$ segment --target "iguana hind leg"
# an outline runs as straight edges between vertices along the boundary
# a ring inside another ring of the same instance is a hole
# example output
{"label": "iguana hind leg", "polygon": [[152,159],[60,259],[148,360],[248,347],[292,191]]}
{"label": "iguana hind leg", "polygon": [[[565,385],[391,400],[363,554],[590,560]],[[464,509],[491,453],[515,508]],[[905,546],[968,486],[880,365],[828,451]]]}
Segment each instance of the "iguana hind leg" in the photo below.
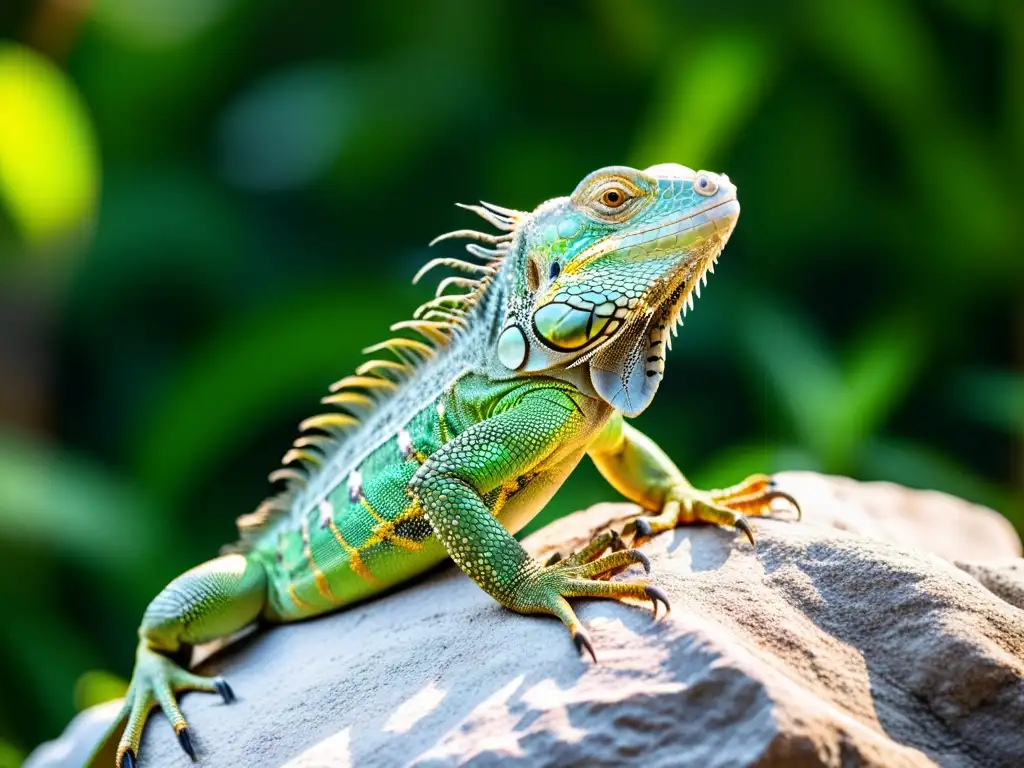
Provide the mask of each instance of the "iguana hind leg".
{"label": "iguana hind leg", "polygon": [[144,724],[153,708],[159,706],[170,721],[185,752],[195,761],[196,755],[187,724],[178,706],[176,694],[186,691],[201,691],[220,694],[227,704],[234,700],[234,693],[223,679],[198,676],[179,666],[173,657],[193,645],[229,635],[245,627],[260,614],[266,600],[266,577],[261,565],[241,555],[235,554],[214,559],[192,569],[174,580],[151,602],[144,615],[139,631],[140,639],[131,683],[118,722],[128,719],[117,749],[116,764],[119,768],[135,768]]}
{"label": "iguana hind leg", "polygon": [[645,538],[671,529],[682,524],[701,522],[733,527],[744,532],[752,544],[756,544],[754,532],[746,517],[764,517],[776,515],[775,500],[782,499],[800,518],[800,506],[793,497],[778,489],[770,475],[757,474],[730,488],[708,491],[697,490],[689,483],[675,465],[652,440],[617,416],[612,418],[600,436],[590,446],[589,453],[600,471],[611,484],[624,495],[647,509],[659,512],[654,517],[639,517],[624,528],[623,535],[634,534],[633,545]]}

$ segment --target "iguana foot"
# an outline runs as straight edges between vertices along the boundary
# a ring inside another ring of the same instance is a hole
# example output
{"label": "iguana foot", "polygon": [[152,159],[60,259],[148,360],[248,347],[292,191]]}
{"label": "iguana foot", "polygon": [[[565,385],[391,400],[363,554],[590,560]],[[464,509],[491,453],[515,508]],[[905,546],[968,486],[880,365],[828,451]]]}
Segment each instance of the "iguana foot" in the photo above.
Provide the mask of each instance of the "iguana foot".
{"label": "iguana foot", "polygon": [[138,649],[135,670],[119,719],[128,716],[128,721],[116,752],[116,767],[121,768],[136,768],[142,732],[146,721],[152,709],[158,705],[172,724],[180,745],[191,760],[196,761],[197,756],[187,724],[177,704],[176,694],[186,691],[201,691],[219,694],[226,704],[236,700],[233,691],[223,678],[198,676],[178,666],[172,659],[142,644]]}
{"label": "iguana foot", "polygon": [[[584,547],[573,552],[569,556],[564,556],[559,552],[553,553],[545,563],[546,566],[552,566],[558,563],[562,563],[563,567],[570,565],[577,565],[593,561],[609,550],[613,552],[623,551],[627,548],[618,532],[610,529],[597,535]],[[615,573],[607,572],[600,575],[605,578]]]}
{"label": "iguana foot", "polygon": [[777,510],[773,503],[777,499],[783,499],[795,514],[797,520],[801,519],[801,510],[797,501],[789,494],[778,489],[773,478],[763,474],[754,474],[738,484],[728,488],[708,491],[701,491],[686,485],[681,486],[671,492],[660,514],[653,517],[640,517],[626,525],[622,534],[634,533],[633,546],[638,544],[649,537],[687,523],[704,522],[733,527],[743,532],[756,548],[756,541],[754,532],[746,517],[770,517],[776,515]]}
{"label": "iguana foot", "polygon": [[602,598],[620,600],[629,598],[650,601],[657,617],[658,601],[665,605],[666,613],[671,609],[666,595],[659,587],[639,582],[614,582],[601,579],[639,562],[649,574],[650,564],[646,556],[636,549],[622,549],[598,558],[602,552],[612,546],[618,535],[610,531],[596,538],[592,543],[570,556],[545,566],[521,584],[507,606],[522,613],[548,613],[559,617],[569,630],[578,652],[587,651],[596,662],[596,655],[588,634],[565,598]]}

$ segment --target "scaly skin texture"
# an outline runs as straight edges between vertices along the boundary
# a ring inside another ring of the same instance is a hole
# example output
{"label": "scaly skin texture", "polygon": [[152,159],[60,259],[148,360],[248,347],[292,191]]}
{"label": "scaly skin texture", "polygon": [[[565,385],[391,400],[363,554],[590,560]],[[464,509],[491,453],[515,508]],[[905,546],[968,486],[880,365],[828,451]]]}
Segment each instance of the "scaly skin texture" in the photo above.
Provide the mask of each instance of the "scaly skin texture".
{"label": "scaly skin texture", "polygon": [[766,476],[753,476],[733,488],[707,492],[694,489],[659,447],[624,420],[648,407],[664,374],[670,333],[693,303],[734,227],[739,211],[735,188],[726,177],[669,164],[645,170],[611,166],[588,175],[569,197],[552,199],[529,214],[488,204],[469,207],[501,231],[497,236],[465,229],[443,236],[475,240],[466,249],[483,263],[444,257],[433,260],[420,273],[441,265],[473,275],[442,280],[435,298],[392,330],[413,331],[422,339],[398,336],[367,351],[389,351],[395,359],[372,359],[333,386],[325,402],[339,409],[311,418],[271,479],[285,488],[239,521],[241,540],[222,555],[176,578],[156,597],[143,618],[135,670],[120,721],[126,723],[117,751],[118,766],[135,766],[143,725],[156,704],[170,720],[186,753],[195,758],[191,736],[175,697],[186,689],[218,692],[229,702],[235,695],[223,680],[199,677],[182,668],[194,644],[229,635],[255,621],[286,622],[325,613],[373,596],[449,558],[483,589],[512,611],[555,615],[567,625],[577,649],[597,656],[567,597],[634,598],[669,605],[662,591],[645,581],[608,581],[608,576],[648,559],[614,532],[603,533],[582,551],[542,564],[532,559],[512,535],[537,514],[586,453],[616,490],[653,514],[628,524],[623,532],[633,543],[683,523],[702,521],[739,528],[755,541],[744,515],[769,515],[774,498],[786,498]]}

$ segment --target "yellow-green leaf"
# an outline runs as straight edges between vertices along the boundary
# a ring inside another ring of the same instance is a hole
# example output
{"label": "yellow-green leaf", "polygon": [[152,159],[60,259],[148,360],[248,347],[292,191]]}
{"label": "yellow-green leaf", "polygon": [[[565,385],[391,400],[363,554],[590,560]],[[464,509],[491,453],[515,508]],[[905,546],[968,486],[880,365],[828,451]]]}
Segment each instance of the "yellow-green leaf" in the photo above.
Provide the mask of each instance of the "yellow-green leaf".
{"label": "yellow-green leaf", "polygon": [[41,55],[25,47],[10,43],[0,43],[0,199],[20,237],[30,246],[47,243],[72,233],[91,222],[95,210],[99,175],[93,131],[83,103],[74,87],[57,67]]}

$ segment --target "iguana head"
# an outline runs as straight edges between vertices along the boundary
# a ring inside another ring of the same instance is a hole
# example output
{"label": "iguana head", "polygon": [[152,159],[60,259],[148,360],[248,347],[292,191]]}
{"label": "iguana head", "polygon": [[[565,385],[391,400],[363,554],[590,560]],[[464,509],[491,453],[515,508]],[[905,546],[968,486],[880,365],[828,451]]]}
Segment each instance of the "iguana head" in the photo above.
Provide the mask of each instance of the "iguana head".
{"label": "iguana head", "polygon": [[726,176],[665,163],[642,171],[620,166],[603,168],[585,177],[569,197],[551,199],[517,222],[509,253],[511,281],[495,351],[499,363],[510,371],[541,373],[587,366],[591,385],[600,397],[627,415],[637,415],[649,405],[662,379],[669,335],[694,299],[734,228],[739,212],[735,187]]}

